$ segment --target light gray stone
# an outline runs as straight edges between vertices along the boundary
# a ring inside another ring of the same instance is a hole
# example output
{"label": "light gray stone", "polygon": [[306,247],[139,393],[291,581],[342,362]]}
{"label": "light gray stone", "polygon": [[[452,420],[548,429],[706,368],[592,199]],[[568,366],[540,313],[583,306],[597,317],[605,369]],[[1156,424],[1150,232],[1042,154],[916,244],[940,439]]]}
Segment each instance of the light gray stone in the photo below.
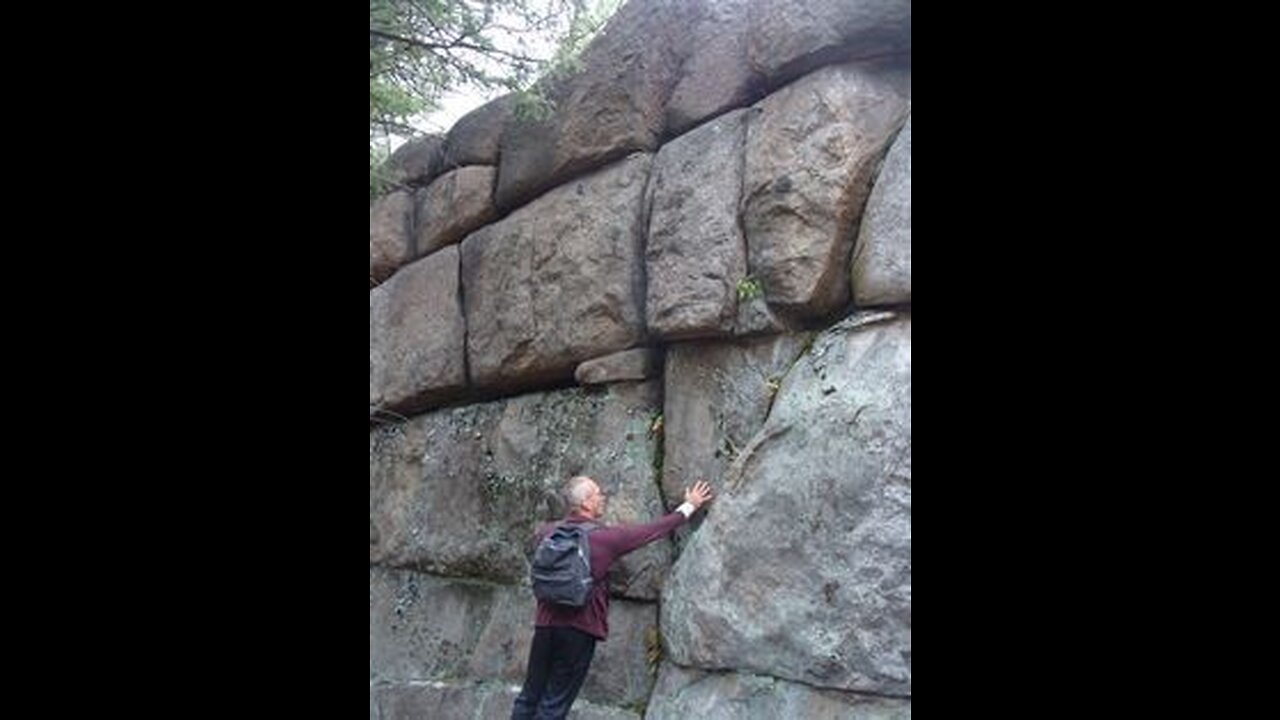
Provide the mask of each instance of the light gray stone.
{"label": "light gray stone", "polygon": [[447,579],[417,572],[370,566],[370,683],[389,683],[449,679],[499,679],[518,683],[522,681],[532,635],[533,598],[527,588],[458,579]]}
{"label": "light gray stone", "polygon": [[646,254],[647,277],[646,319],[650,333],[667,340],[732,335],[738,311],[738,286],[748,275],[745,241],[738,223],[738,204],[742,181],[743,144],[747,110],[731,112],[664,145],[655,158],[651,189],[653,194]]}
{"label": "light gray stone", "polygon": [[662,486],[667,507],[674,507],[682,502],[684,489],[701,477],[719,487],[730,464],[763,425],[782,379],[801,354],[811,334],[793,334],[726,342],[698,342],[674,344],[668,347],[664,375],[664,454]]}
{"label": "light gray stone", "polygon": [[911,298],[911,124],[909,119],[889,149],[868,199],[853,256],[851,279],[855,302],[858,306],[867,306],[909,303]]}
{"label": "light gray stone", "polygon": [[648,700],[654,684],[658,668],[648,664],[648,652],[660,643],[658,632],[658,612],[656,604],[616,600],[611,601],[608,640],[597,644],[593,661],[581,693],[584,699],[603,704],[633,707]]}
{"label": "light gray stone", "polygon": [[644,720],[682,720],[689,717],[704,720],[753,720],[757,718],[802,718],[806,720],[908,720],[911,716],[910,700],[881,697],[829,690],[818,690],[805,685],[767,676],[729,672],[712,673],[679,667],[671,663],[664,663]]}
{"label": "light gray stone", "polygon": [[[595,477],[610,496],[603,522],[607,524],[646,522],[663,514],[653,464],[658,441],[649,429],[661,406],[659,382],[615,383],[596,389],[574,388],[438,410],[402,422],[378,427],[370,431],[370,562],[419,569],[445,575],[467,575],[511,583],[526,583],[533,533],[541,522],[563,517],[566,509],[559,494],[566,480],[581,473]],[[660,540],[623,557],[609,573],[610,588],[614,595],[655,600],[670,563],[670,543]]]}
{"label": "light gray stone", "polygon": [[440,172],[444,136],[439,134],[429,134],[408,140],[393,152],[380,169],[380,174],[396,188],[416,188],[429,184]]}
{"label": "light gray stone", "polygon": [[677,664],[707,669],[730,668],[802,682],[812,686],[899,696],[911,694],[911,429],[910,316],[874,313],[851,316],[821,335],[785,377],[766,424],[733,461],[706,518],[685,548],[664,589],[661,622],[669,658]]}
{"label": "light gray stone", "polygon": [[[389,720],[509,720],[515,699],[519,693],[519,686],[490,682],[460,681],[423,681],[409,683],[371,686],[371,704],[374,698],[384,706],[383,719]],[[640,720],[640,715],[627,709],[593,703],[580,696],[567,716],[568,720]]]}
{"label": "light gray stone", "polygon": [[[374,685],[440,682],[498,682],[519,685],[524,679],[532,639],[535,601],[528,588],[446,578],[374,566],[370,568],[370,682]],[[580,695],[585,701],[616,706],[634,706],[648,698],[655,679],[656,669],[648,667],[648,646],[657,641],[656,605],[615,599],[611,604],[609,639],[598,643],[593,661]],[[381,713],[388,719],[402,715],[401,711],[388,712],[388,702],[381,702]],[[456,693],[458,688],[440,688]]]}

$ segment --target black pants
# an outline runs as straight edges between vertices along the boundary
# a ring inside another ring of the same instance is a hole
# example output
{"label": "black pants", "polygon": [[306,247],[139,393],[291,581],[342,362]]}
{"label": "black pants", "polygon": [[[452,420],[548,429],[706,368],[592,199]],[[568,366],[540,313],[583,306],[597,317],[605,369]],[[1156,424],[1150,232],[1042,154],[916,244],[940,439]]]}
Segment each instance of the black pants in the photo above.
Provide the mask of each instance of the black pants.
{"label": "black pants", "polygon": [[514,703],[511,720],[561,720],[566,717],[586,677],[594,652],[596,640],[593,636],[573,628],[563,627],[536,627],[534,633],[525,681],[520,694]]}

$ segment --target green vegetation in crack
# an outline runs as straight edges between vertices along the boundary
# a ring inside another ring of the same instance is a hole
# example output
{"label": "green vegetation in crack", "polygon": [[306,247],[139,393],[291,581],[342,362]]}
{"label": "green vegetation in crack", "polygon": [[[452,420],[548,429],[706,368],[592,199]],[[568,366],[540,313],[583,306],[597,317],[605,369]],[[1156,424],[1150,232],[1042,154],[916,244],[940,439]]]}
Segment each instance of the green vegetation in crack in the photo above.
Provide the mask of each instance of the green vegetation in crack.
{"label": "green vegetation in crack", "polygon": [[743,278],[737,282],[736,287],[737,296],[740,301],[749,301],[757,298],[763,296],[763,289],[761,281],[757,278],[749,275]]}

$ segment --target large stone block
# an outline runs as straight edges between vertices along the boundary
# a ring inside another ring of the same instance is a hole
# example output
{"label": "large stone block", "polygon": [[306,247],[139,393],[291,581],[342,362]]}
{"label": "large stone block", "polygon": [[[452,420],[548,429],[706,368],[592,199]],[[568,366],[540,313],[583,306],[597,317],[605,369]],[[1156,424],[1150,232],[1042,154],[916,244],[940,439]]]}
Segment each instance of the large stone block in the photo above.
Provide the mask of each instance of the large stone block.
{"label": "large stone block", "polygon": [[[422,681],[410,683],[371,686],[371,705],[381,708],[381,720],[509,720],[515,699],[519,693],[519,686],[489,682]],[[628,709],[594,703],[579,696],[568,715],[566,720],[640,720],[640,715]]]}
{"label": "large stone block", "polygon": [[[535,601],[528,588],[435,577],[410,571],[374,567],[370,567],[370,683],[379,685],[429,682],[498,681],[518,685],[523,682],[532,638]],[[648,699],[657,671],[648,664],[648,646],[656,640],[657,607],[653,604],[615,600],[611,603],[609,639],[597,645],[593,662],[581,692],[584,700],[613,706],[633,706]],[[385,703],[381,712],[388,717]]]}
{"label": "large stone block", "polygon": [[809,686],[767,676],[729,672],[712,673],[679,667],[671,663],[664,663],[645,716],[646,720],[683,720],[688,717],[703,720],[753,720],[757,718],[802,718],[806,720],[908,720],[911,716],[910,700],[815,689]]}
{"label": "large stone block", "polygon": [[574,375],[578,383],[585,385],[644,380],[661,374],[663,358],[661,350],[651,348],[638,348],[612,354],[586,361],[578,366]]}
{"label": "large stone block", "polygon": [[911,46],[911,0],[806,0],[800,4],[792,0],[750,0],[748,53],[749,65],[772,83],[787,81],[820,66],[834,62],[895,54],[909,54]]}
{"label": "large stone block", "polygon": [[555,190],[506,217],[471,234],[461,243],[468,358],[472,382],[479,387],[520,388],[570,381],[577,363],[639,344],[643,337],[643,203],[651,156],[637,155]]}
{"label": "large stone block", "polygon": [[419,255],[428,254],[442,247],[459,242],[468,233],[484,225],[495,217],[492,194],[495,169],[488,166],[466,166],[443,174],[418,193],[416,216],[416,247]]}
{"label": "large stone block", "polygon": [[762,282],[764,295],[770,305],[804,317],[823,317],[849,301],[849,261],[856,228],[876,165],[910,109],[898,79],[855,64],[821,69],[761,100],[747,128],[743,220],[752,271]]}
{"label": "large stone block", "polygon": [[732,462],[763,425],[782,379],[796,361],[810,338],[810,334],[792,334],[728,342],[698,342],[674,344],[668,347],[664,377],[664,456],[662,485],[666,506],[673,507],[682,502],[683,489],[701,477],[718,486]]}
{"label": "large stone block", "polygon": [[787,679],[818,687],[900,696],[911,694],[911,424],[910,317],[882,313],[852,316],[821,335],[785,377],[765,425],[735,459],[702,526],[686,546],[663,592],[662,624],[670,659],[677,664],[707,669],[730,668]]}
{"label": "large stone block", "polygon": [[370,406],[405,412],[413,412],[453,398],[465,388],[465,335],[461,305],[458,294],[458,249],[453,245],[404,267],[388,281],[370,291]]}
{"label": "large stone block", "polygon": [[522,681],[532,636],[533,598],[527,588],[458,579],[447,579],[411,571],[370,566],[370,683],[381,683],[449,679],[500,679],[517,683]]}
{"label": "large stone block", "polygon": [[513,93],[495,99],[468,113],[458,120],[449,131],[444,145],[442,167],[446,170],[467,165],[497,165],[502,132],[513,114],[516,97]]}
{"label": "large stone block", "polygon": [[381,176],[395,187],[417,188],[427,185],[438,175],[441,169],[442,152],[445,140],[444,136],[439,134],[429,134],[408,140],[393,152],[380,169]]}
{"label": "large stone block", "polygon": [[[559,493],[566,479],[583,473],[596,478],[611,497],[603,521],[607,524],[646,522],[663,513],[653,466],[657,440],[649,428],[662,403],[658,381],[644,383],[614,383],[595,390],[580,388],[524,395],[494,402],[443,409],[370,431],[370,562],[421,569],[441,574],[478,576],[511,583],[527,582],[531,536],[540,522],[562,517],[565,510]],[[624,557],[609,573],[610,588],[615,595],[655,600],[670,563],[670,544],[660,540]]]}
{"label": "large stone block", "polygon": [[381,283],[399,267],[413,259],[415,254],[412,231],[414,209],[412,195],[406,191],[395,191],[374,200],[370,205],[370,288]]}
{"label": "large stone block", "polygon": [[708,118],[730,109],[748,104],[764,79],[750,67],[748,60],[748,43],[751,0],[699,0],[704,9],[692,27],[690,53],[680,69],[679,76],[666,106],[667,134],[678,135]]}
{"label": "large stone block", "polygon": [[732,335],[738,314],[737,285],[748,276],[746,246],[737,218],[742,179],[743,147],[747,110],[731,112],[664,145],[655,158],[651,184],[652,203],[646,251],[647,286],[646,319],[650,332],[666,340]]}
{"label": "large stone block", "polygon": [[704,10],[701,4],[678,0],[632,0],[619,9],[603,32],[582,52],[580,72],[549,84],[545,91],[556,107],[551,116],[539,121],[514,119],[508,123],[501,144],[496,201],[501,210],[511,209],[527,202],[548,189],[586,171],[596,168],[634,151],[656,149],[664,127],[664,106],[677,77],[680,62],[690,49],[689,32],[694,18]]}

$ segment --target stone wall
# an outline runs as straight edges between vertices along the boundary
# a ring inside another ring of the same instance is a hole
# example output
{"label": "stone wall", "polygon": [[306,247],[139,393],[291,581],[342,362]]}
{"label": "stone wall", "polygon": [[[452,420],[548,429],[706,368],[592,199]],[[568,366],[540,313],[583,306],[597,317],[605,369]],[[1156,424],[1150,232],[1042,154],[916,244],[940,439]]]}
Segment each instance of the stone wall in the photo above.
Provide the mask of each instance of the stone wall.
{"label": "stone wall", "polygon": [[556,490],[571,475],[590,474],[612,495],[605,523],[640,522],[672,509],[695,478],[708,478],[718,494],[708,511],[675,535],[626,557],[610,575],[611,627],[571,718],[910,717],[910,3],[904,0],[630,0],[584,53],[582,71],[546,89],[557,109],[538,123],[517,118],[512,97],[499,98],[464,117],[446,134],[410,141],[387,161],[396,183],[370,206],[370,714],[382,720],[419,717],[506,718],[522,678],[534,614],[527,578],[531,531],[564,511]]}

